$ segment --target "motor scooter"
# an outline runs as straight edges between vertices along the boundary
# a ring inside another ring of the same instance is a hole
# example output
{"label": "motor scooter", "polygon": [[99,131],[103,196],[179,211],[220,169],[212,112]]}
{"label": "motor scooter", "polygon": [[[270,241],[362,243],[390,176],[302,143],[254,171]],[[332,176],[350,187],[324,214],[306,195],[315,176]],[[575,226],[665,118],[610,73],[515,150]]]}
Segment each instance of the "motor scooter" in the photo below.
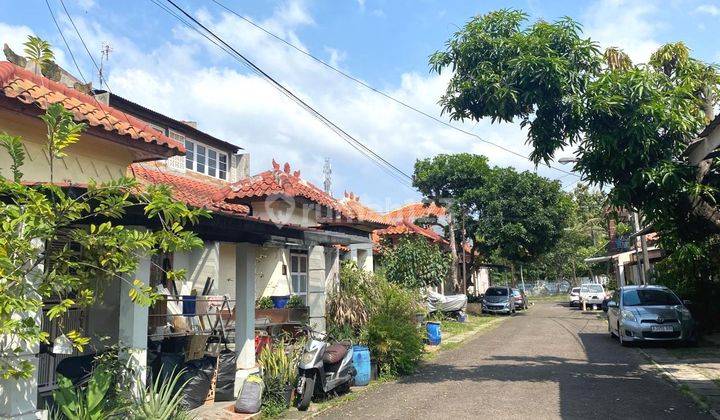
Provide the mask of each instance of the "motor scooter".
{"label": "motor scooter", "polygon": [[307,328],[308,338],[298,365],[299,377],[296,393],[298,398],[297,408],[302,411],[307,410],[314,395],[328,394],[332,391],[340,392],[348,390],[357,373],[353,363],[353,355],[352,342],[338,342],[330,345],[330,337],[325,333],[317,332]]}

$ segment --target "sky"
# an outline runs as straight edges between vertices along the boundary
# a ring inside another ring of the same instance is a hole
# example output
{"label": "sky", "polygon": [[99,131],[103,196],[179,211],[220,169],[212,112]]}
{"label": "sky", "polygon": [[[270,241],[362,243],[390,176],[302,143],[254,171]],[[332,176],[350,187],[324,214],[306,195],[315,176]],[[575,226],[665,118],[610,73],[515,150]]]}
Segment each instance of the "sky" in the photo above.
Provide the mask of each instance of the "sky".
{"label": "sky", "polygon": [[[199,129],[242,147],[250,153],[252,174],[271,168],[271,159],[288,163],[308,180],[322,187],[324,159],[331,160],[333,195],[342,197],[344,191],[352,191],[367,205],[382,212],[421,198],[415,190],[381,169],[259,77],[148,0],[63,0],[95,60],[99,60],[101,45],[108,44],[113,48],[104,69],[110,91],[176,119],[197,121]],[[654,49],[666,42],[685,41],[696,57],[709,62],[720,62],[720,44],[713,41],[720,19],[720,1],[698,0],[491,1],[451,0],[277,0],[256,1],[218,0],[233,10],[289,42],[374,87],[445,121],[437,103],[450,77],[429,72],[428,55],[443,48],[448,38],[473,16],[502,8],[517,8],[529,13],[531,21],[569,16],[581,23],[585,34],[600,43],[601,47],[616,46],[624,49],[636,63],[645,62]],[[471,152],[487,156],[492,165],[510,166],[559,180],[569,190],[578,178],[546,167],[535,168],[529,161],[419,115],[335,73],[220,8],[211,0],[174,0],[249,59],[354,137],[407,174],[412,174],[414,161],[443,153]],[[17,53],[29,33],[50,41],[60,65],[77,75],[73,54],[85,78],[99,87],[97,72],[58,0],[47,0],[70,47],[66,48],[44,0],[0,0],[0,43],[8,43]],[[493,124],[488,120],[452,124],[527,156],[526,133],[515,123]],[[558,157],[571,154],[559,151]]]}

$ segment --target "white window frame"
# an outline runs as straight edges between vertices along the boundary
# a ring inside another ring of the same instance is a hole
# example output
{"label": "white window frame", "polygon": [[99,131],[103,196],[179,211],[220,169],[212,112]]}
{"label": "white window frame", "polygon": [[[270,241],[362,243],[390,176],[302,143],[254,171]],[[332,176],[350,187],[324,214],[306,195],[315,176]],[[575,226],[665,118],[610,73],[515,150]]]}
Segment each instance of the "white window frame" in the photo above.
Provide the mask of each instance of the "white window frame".
{"label": "white window frame", "polygon": [[[187,154],[183,164],[186,169],[224,180],[228,180],[230,160],[229,154],[218,149],[197,141],[173,130],[169,130],[169,137],[183,142],[187,150]],[[209,157],[211,150],[215,155],[215,163],[214,174],[210,174],[209,163]],[[199,163],[198,154],[198,147],[204,148],[205,152],[203,157],[203,161]],[[225,165],[224,176],[220,176],[221,170],[221,157],[225,157]]]}
{"label": "white window frame", "polygon": [[[291,293],[300,296],[306,304],[307,303],[308,289],[308,264],[309,262],[307,253],[296,253],[290,252],[290,275],[291,279],[290,284]],[[293,269],[293,264],[294,260],[297,260],[297,269]],[[302,261],[304,261],[305,269],[303,272],[302,268]],[[296,289],[296,278],[298,282],[298,286]]]}

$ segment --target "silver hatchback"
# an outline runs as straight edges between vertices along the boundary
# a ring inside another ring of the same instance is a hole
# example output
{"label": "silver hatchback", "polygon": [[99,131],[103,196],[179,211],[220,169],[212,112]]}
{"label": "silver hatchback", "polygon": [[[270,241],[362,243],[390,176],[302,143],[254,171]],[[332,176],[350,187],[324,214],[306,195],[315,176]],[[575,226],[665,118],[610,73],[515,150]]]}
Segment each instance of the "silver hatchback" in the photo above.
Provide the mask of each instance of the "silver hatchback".
{"label": "silver hatchback", "polygon": [[626,286],[614,292],[607,304],[608,329],[611,335],[617,337],[621,345],[626,345],[633,342],[652,341],[693,341],[695,336],[695,322],[685,304],[669,289],[663,286]]}

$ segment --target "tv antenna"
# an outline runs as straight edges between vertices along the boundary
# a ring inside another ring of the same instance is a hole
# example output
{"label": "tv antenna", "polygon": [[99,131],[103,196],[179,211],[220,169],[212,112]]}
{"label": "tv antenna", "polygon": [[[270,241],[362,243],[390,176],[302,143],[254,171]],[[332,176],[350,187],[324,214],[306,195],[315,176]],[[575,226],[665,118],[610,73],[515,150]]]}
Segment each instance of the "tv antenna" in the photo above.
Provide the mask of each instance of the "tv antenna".
{"label": "tv antenna", "polygon": [[100,63],[98,71],[99,81],[102,87],[105,83],[105,76],[104,72],[105,66],[104,68],[105,63],[109,61],[110,54],[113,50],[109,43],[103,42],[101,48],[101,56]]}
{"label": "tv antenna", "polygon": [[325,193],[332,196],[331,189],[332,182],[331,180],[332,170],[329,158],[325,158],[325,162],[324,164],[323,171],[325,178],[324,183],[324,187]]}

